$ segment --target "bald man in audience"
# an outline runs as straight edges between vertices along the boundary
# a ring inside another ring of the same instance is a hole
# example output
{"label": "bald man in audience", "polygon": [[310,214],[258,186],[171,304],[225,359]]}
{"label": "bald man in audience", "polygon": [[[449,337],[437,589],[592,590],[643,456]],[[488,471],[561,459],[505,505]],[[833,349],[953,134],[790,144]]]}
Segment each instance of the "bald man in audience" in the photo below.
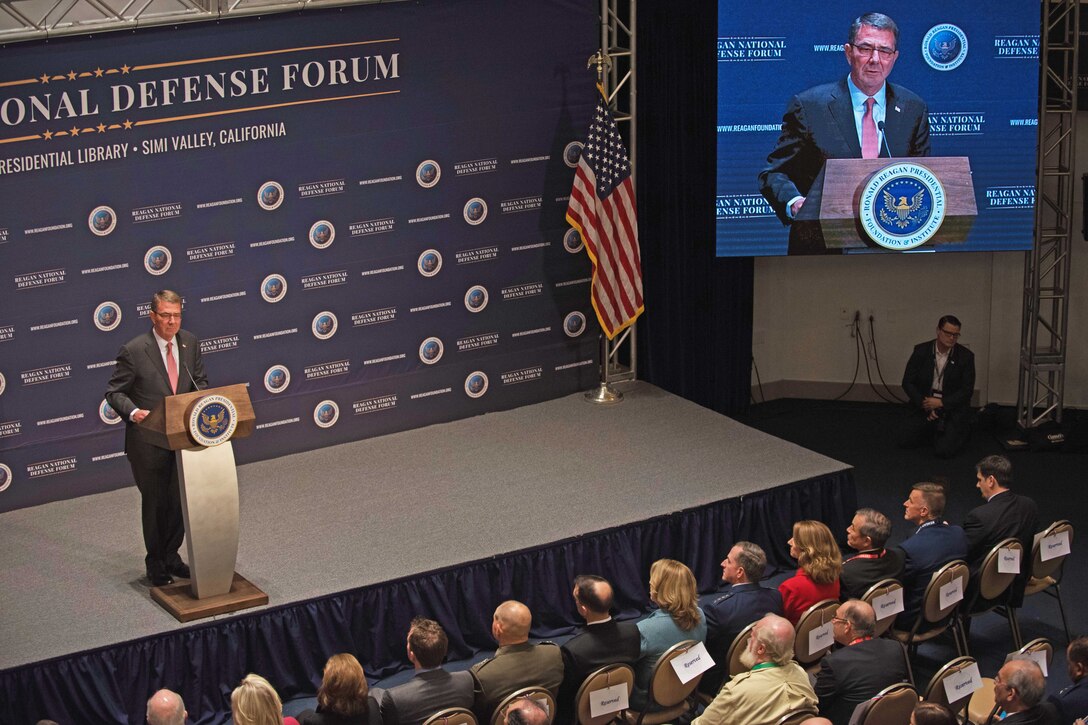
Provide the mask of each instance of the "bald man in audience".
{"label": "bald man in audience", "polygon": [[475,682],[475,709],[482,722],[488,722],[496,706],[508,695],[519,689],[530,686],[544,686],[555,698],[563,678],[563,661],[559,646],[549,642],[534,644],[527,642],[532,618],[529,608],[521,602],[510,600],[499,605],[494,614],[491,633],[499,646],[494,656],[474,665],[471,669]]}
{"label": "bald man in audience", "polygon": [[906,652],[902,644],[893,639],[873,638],[876,621],[873,608],[864,601],[853,599],[839,605],[832,620],[834,639],[842,647],[831,652],[821,660],[815,683],[815,691],[819,699],[820,713],[837,725],[848,725],[856,707],[874,696],[889,685],[910,681]]}
{"label": "bald man in audience", "polygon": [[793,659],[794,627],[783,617],[774,614],[765,616],[755,624],[747,647],[740,660],[750,670],[737,676],[726,683],[700,717],[694,720],[692,725],[774,725],[786,714],[805,707],[816,710],[817,698],[806,673]]}
{"label": "bald man in audience", "polygon": [[1002,666],[994,680],[994,702],[1008,715],[1001,721],[1002,725],[1060,725],[1056,709],[1049,703],[1041,702],[1046,690],[1046,683],[1039,665],[1026,655],[1014,655]]}
{"label": "bald man in audience", "polygon": [[520,697],[504,709],[501,725],[549,725],[551,718],[542,705],[534,699],[527,697]]}
{"label": "bald man in audience", "polygon": [[166,689],[160,689],[147,701],[146,718],[148,725],[184,725],[187,716],[187,712],[181,697],[176,693]]}

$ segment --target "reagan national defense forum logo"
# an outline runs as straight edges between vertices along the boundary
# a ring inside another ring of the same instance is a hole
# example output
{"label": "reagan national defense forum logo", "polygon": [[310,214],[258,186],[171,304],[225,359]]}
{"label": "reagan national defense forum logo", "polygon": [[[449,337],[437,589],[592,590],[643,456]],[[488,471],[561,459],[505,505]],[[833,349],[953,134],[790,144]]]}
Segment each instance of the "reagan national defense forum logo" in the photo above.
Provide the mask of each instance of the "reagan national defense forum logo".
{"label": "reagan national defense forum logo", "polygon": [[563,237],[563,248],[569,253],[576,254],[584,248],[584,244],[580,233],[578,229],[572,227],[566,231]]}
{"label": "reagan national defense forum logo", "polygon": [[264,278],[261,285],[261,295],[263,300],[270,303],[276,303],[284,299],[287,291],[287,280],[283,275],[277,274],[271,274]]}
{"label": "reagan national defense forum logo", "polygon": [[442,264],[442,256],[436,249],[427,249],[418,256],[417,263],[417,268],[421,275],[425,277],[433,277],[441,270]]}
{"label": "reagan national defense forum logo", "polygon": [[159,277],[170,269],[172,262],[172,255],[167,247],[160,245],[156,245],[147,250],[144,256],[144,265],[145,269],[148,273]]}
{"label": "reagan national defense forum logo", "polygon": [[486,202],[481,197],[475,197],[466,202],[463,211],[464,220],[471,225],[479,225],[486,219],[488,210]]}
{"label": "reagan national defense forum logo", "polygon": [[271,211],[276,209],[283,203],[284,197],[284,191],[282,185],[274,181],[268,181],[261,185],[258,192],[258,202],[261,208],[267,211]]}
{"label": "reagan national defense forum logo", "polygon": [[565,146],[563,153],[563,160],[566,165],[571,168],[577,168],[584,145],[581,141],[572,141]]}
{"label": "reagan national defense forum logo", "polygon": [[922,54],[927,64],[932,68],[939,71],[950,71],[960,66],[966,58],[968,51],[968,42],[966,34],[956,25],[945,23],[932,27],[925,35],[922,44]]}
{"label": "reagan national defense forum logo", "polygon": [[112,208],[108,206],[102,205],[93,209],[88,218],[88,225],[91,232],[97,236],[105,236],[110,234],[116,228],[117,220],[116,214]]}
{"label": "reagan national defense forum logo", "polygon": [[233,402],[225,396],[213,394],[201,398],[193,408],[189,416],[188,429],[193,440],[201,446],[211,447],[227,442],[234,433],[237,426],[238,416],[237,410]]}
{"label": "reagan national defense forum logo", "polygon": [[275,394],[281,393],[287,388],[290,383],[290,370],[284,365],[278,364],[269,368],[265,373],[263,379],[265,389],[270,393]]}
{"label": "reagan national defense forum logo", "polygon": [[318,339],[323,340],[329,339],[336,333],[338,326],[338,321],[336,315],[330,311],[322,311],[313,318],[312,325],[312,332]]}
{"label": "reagan national defense forum logo", "polygon": [[6,379],[2,372],[0,374],[0,396],[2,396],[6,388]]}
{"label": "reagan national defense forum logo", "polygon": [[489,297],[487,289],[481,285],[474,285],[465,293],[464,303],[467,310],[473,313],[478,313],[485,309],[488,303]]}
{"label": "reagan national defense forum logo", "polygon": [[441,168],[437,161],[431,160],[425,160],[418,165],[415,176],[418,184],[424,188],[432,188],[438,183],[441,177]]}
{"label": "reagan national defense forum logo", "polygon": [[489,383],[488,376],[482,371],[474,371],[467,376],[465,381],[464,388],[466,394],[472,398],[481,398],[487,391]]}
{"label": "reagan national defense forum logo", "polygon": [[906,162],[890,165],[877,173],[862,187],[859,214],[863,229],[876,244],[890,250],[901,251],[915,248],[929,241],[939,229],[944,220],[946,199],[943,186],[930,170],[919,164]]}
{"label": "reagan national defense forum logo", "polygon": [[0,463],[0,492],[4,491],[11,485],[13,478],[12,469],[4,463]]}
{"label": "reagan national defense forum logo", "polygon": [[316,425],[322,428],[328,428],[332,426],[337,422],[339,415],[339,409],[337,403],[332,400],[324,400],[317,404],[314,410],[313,418]]}
{"label": "reagan national defense forum logo", "polygon": [[563,328],[565,334],[569,337],[574,338],[580,336],[586,329],[586,315],[580,311],[573,311],[564,318]]}
{"label": "reagan national defense forum logo", "polygon": [[107,301],[98,305],[94,314],[94,322],[96,327],[101,331],[108,332],[117,328],[121,321],[122,313],[120,306],[116,303],[111,301]]}
{"label": "reagan national defense forum logo", "polygon": [[115,425],[123,421],[121,417],[109,403],[104,400],[98,405],[98,414],[101,421],[108,425]]}
{"label": "reagan national defense forum logo", "polygon": [[330,246],[335,239],[335,228],[333,224],[326,220],[319,220],[312,225],[309,231],[309,240],[312,246],[318,249],[324,249]]}
{"label": "reagan national defense forum logo", "polygon": [[419,348],[419,358],[423,364],[432,365],[438,362],[441,358],[444,351],[444,346],[441,340],[437,337],[427,337],[421,344]]}

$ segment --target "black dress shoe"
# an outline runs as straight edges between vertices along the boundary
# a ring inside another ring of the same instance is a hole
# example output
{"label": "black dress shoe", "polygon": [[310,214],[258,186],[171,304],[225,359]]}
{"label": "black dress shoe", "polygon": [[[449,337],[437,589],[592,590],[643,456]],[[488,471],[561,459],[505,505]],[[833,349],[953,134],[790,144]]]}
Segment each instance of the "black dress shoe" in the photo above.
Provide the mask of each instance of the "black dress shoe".
{"label": "black dress shoe", "polygon": [[167,570],[168,574],[176,577],[188,579],[191,578],[190,566],[179,560],[178,562],[167,566]]}
{"label": "black dress shoe", "polygon": [[167,572],[160,570],[149,572],[147,575],[153,587],[162,587],[173,583],[173,579]]}

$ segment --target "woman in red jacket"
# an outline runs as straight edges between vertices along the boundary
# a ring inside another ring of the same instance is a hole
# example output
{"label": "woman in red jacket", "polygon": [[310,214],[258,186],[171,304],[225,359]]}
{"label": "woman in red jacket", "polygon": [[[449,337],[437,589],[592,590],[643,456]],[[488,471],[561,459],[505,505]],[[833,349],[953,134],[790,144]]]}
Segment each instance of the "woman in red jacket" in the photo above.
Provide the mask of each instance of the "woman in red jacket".
{"label": "woman in red jacket", "polygon": [[828,527],[820,521],[802,520],[793,525],[793,535],[789,541],[790,554],[799,564],[796,574],[778,586],[783,599],[783,615],[795,626],[806,609],[817,602],[827,599],[839,600],[839,578],[842,568],[841,552]]}

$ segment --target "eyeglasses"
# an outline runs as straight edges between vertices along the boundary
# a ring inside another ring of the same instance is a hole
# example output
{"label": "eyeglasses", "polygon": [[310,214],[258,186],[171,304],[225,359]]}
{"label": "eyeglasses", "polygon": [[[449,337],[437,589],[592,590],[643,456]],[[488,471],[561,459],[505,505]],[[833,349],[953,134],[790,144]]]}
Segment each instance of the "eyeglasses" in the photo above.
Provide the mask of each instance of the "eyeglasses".
{"label": "eyeglasses", "polygon": [[941,333],[952,338],[957,339],[961,336],[961,332],[953,332],[946,330],[942,328],[938,328]]}
{"label": "eyeglasses", "polygon": [[848,620],[844,618],[836,617],[832,617],[831,621],[834,623],[847,624]]}
{"label": "eyeglasses", "polygon": [[179,313],[166,313],[152,312],[158,317],[169,321],[176,320],[180,320],[183,314]]}
{"label": "eyeglasses", "polygon": [[882,58],[886,59],[889,58],[897,52],[895,49],[884,46],[879,47],[867,45],[852,45],[856,52],[865,57],[870,58],[876,55],[878,60]]}

